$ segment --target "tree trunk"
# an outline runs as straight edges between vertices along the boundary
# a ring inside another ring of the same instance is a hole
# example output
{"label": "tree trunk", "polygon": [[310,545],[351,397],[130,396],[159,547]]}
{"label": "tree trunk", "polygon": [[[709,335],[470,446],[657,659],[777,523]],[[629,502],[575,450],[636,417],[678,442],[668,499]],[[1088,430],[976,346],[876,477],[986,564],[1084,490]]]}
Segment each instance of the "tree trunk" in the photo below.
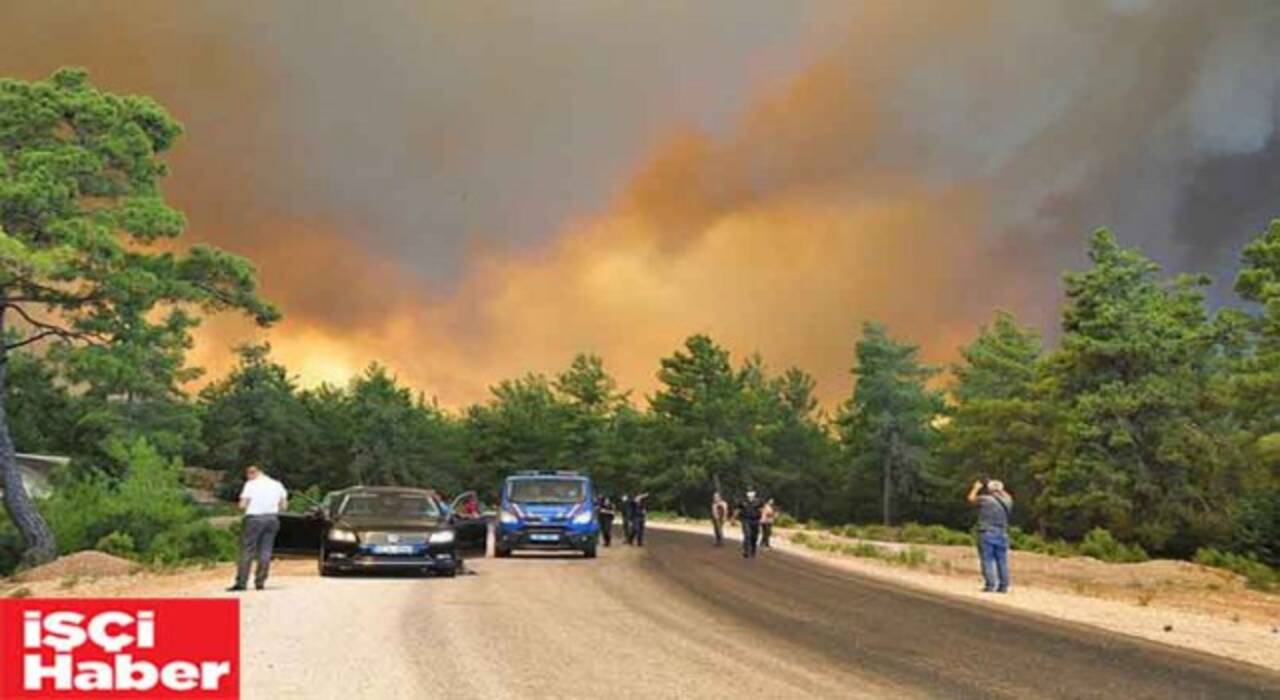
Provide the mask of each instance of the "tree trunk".
{"label": "tree trunk", "polygon": [[888,438],[888,448],[884,454],[884,466],[883,495],[884,503],[882,508],[884,519],[884,528],[893,525],[893,520],[891,511],[893,496],[893,452],[897,439],[897,433],[889,433]]}
{"label": "tree trunk", "polygon": [[892,525],[891,512],[893,483],[892,478],[892,468],[897,446],[897,432],[890,430],[889,444],[884,463],[883,472],[883,524],[887,527]]}
{"label": "tree trunk", "polygon": [[[26,547],[23,557],[23,564],[30,566],[41,564],[54,559],[57,551],[55,539],[52,532],[28,495],[17,463],[16,452],[9,430],[6,408],[7,388],[7,351],[0,345],[0,470],[4,492],[4,504],[9,517],[18,529]],[[0,307],[0,344],[4,339],[4,310]]]}

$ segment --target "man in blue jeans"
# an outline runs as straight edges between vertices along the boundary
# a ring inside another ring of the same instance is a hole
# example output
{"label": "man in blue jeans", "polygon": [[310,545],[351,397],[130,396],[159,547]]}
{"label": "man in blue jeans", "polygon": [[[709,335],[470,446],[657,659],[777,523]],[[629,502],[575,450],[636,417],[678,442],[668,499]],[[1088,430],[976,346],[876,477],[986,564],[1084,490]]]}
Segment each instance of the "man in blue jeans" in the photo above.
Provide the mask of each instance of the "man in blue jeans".
{"label": "man in blue jeans", "polygon": [[995,480],[984,481],[980,480],[974,483],[967,497],[968,502],[975,505],[978,510],[979,549],[984,583],[983,592],[1007,593],[1009,587],[1008,554],[1009,547],[1008,530],[1013,504],[1013,498],[1004,491],[1002,482]]}

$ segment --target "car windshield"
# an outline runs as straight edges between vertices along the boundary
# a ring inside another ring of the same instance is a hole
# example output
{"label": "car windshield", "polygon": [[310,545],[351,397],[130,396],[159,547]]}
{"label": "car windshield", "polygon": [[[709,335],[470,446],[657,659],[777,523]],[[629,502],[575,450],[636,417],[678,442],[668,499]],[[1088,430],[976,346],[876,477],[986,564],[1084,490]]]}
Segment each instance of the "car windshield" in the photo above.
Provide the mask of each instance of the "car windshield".
{"label": "car windshield", "polygon": [[537,478],[511,480],[508,494],[510,501],[522,503],[579,503],[584,499],[585,489],[585,482],[580,479],[565,479]]}
{"label": "car windshield", "polygon": [[439,510],[433,498],[425,494],[399,493],[382,494],[372,493],[359,493],[346,496],[340,512],[341,516],[383,516],[406,517],[435,517],[439,515]]}

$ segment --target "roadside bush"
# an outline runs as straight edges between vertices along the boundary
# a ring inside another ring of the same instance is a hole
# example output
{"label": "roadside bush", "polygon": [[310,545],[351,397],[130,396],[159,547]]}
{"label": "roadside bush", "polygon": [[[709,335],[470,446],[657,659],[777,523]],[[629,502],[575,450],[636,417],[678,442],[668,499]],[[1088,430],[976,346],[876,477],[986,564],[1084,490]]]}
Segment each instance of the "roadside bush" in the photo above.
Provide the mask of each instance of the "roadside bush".
{"label": "roadside bush", "polygon": [[1255,589],[1270,592],[1280,591],[1280,570],[1271,567],[1252,556],[1225,552],[1212,548],[1202,548],[1196,551],[1195,561],[1200,564],[1233,572],[1244,577],[1248,586]]}
{"label": "roadside bush", "polygon": [[233,560],[237,553],[236,535],[229,530],[219,529],[202,520],[192,522],[162,533],[155,538],[147,556],[152,562],[169,565],[190,561],[212,562]]}
{"label": "roadside bush", "polygon": [[1012,549],[1019,551],[1026,551],[1058,557],[1066,557],[1078,555],[1077,550],[1071,544],[1061,540],[1047,540],[1038,534],[1025,532],[1020,528],[1015,526],[1010,528],[1010,544]]}
{"label": "roadside bush", "polygon": [[60,551],[66,553],[94,547],[101,539],[113,533],[129,535],[138,553],[147,554],[153,539],[162,533],[198,519],[198,514],[180,486],[180,464],[164,459],[146,440],[140,439],[129,444],[113,440],[105,450],[120,466],[124,476],[118,480],[91,473],[60,484],[40,506],[57,537]]}
{"label": "roadside bush", "polygon": [[782,528],[792,528],[796,527],[797,523],[796,519],[792,516],[786,513],[781,513],[776,517],[775,522],[776,526]]}
{"label": "roadside bush", "polygon": [[928,559],[927,552],[922,547],[916,546],[912,546],[900,551],[894,556],[894,560],[898,563],[906,566],[912,568],[925,564]]}
{"label": "roadside bush", "polygon": [[952,545],[972,546],[975,542],[972,534],[950,529],[942,525],[924,525],[917,523],[907,523],[899,527],[887,526],[878,524],[858,525],[849,525],[833,528],[832,533],[851,538],[887,542],[898,542],[916,544]]}
{"label": "roadside bush", "polygon": [[135,558],[137,554],[136,546],[132,537],[126,533],[112,532],[99,539],[93,549],[117,556],[129,558]]}
{"label": "roadside bush", "polygon": [[1140,545],[1126,545],[1114,539],[1110,532],[1103,528],[1095,528],[1086,535],[1079,546],[1079,554],[1108,562],[1142,562],[1150,559]]}

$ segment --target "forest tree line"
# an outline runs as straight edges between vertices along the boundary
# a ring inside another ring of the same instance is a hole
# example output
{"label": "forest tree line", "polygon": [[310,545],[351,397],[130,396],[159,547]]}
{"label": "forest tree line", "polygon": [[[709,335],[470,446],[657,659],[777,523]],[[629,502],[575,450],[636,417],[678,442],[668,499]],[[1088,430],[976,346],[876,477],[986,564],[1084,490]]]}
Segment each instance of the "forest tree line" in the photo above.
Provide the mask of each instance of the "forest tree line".
{"label": "forest tree line", "polygon": [[706,335],[694,335],[658,363],[658,389],[642,398],[620,389],[600,357],[584,353],[555,375],[531,374],[498,382],[485,402],[450,411],[403,385],[385,368],[376,364],[344,386],[303,387],[264,345],[241,347],[238,367],[189,398],[180,391],[183,363],[149,368],[145,383],[127,394],[76,379],[72,367],[38,351],[11,353],[9,411],[13,436],[21,451],[71,454],[82,478],[121,478],[124,467],[108,448],[142,438],[163,457],[227,472],[234,485],[244,464],[259,463],[294,489],[330,490],[356,483],[428,485],[450,494],[472,489],[491,500],[503,475],[522,469],[575,469],[590,473],[605,492],[649,491],[657,506],[693,516],[705,513],[715,479],[731,494],[751,483],[799,519],[833,522],[916,521],[968,528],[965,487],[983,474],[1002,478],[1017,498],[1016,522],[1026,530],[1075,541],[1097,526],[1152,553],[1186,557],[1205,545],[1280,563],[1280,221],[1246,248],[1235,288],[1244,305],[1209,310],[1203,276],[1167,277],[1139,251],[1124,248],[1104,229],[1088,241],[1089,267],[1067,274],[1059,340],[1052,349],[1010,314],[998,313],[948,368],[925,365],[914,344],[869,321],[851,348],[852,392],[832,413],[821,409],[812,377],[797,367],[774,373],[758,355],[734,362],[728,350]]}

